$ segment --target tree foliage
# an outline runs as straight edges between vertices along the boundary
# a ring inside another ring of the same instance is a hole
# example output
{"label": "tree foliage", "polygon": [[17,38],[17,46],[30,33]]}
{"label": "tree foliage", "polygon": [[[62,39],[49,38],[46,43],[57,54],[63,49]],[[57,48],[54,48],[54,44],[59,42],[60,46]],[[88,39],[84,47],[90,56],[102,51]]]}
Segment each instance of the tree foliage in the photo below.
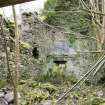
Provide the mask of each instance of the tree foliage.
{"label": "tree foliage", "polygon": [[[79,0],[54,0],[53,3],[51,3],[49,6],[49,1],[51,2],[50,0],[48,0],[46,3],[45,8],[43,14],[47,16],[45,17],[47,17],[45,21],[50,24],[55,26],[59,26],[64,28],[66,31],[70,31],[71,30],[75,32],[78,32],[85,35],[89,35],[90,34],[92,25],[91,24],[91,16],[84,11],[81,10],[81,5],[79,4]],[[51,14],[52,13],[54,14]]]}

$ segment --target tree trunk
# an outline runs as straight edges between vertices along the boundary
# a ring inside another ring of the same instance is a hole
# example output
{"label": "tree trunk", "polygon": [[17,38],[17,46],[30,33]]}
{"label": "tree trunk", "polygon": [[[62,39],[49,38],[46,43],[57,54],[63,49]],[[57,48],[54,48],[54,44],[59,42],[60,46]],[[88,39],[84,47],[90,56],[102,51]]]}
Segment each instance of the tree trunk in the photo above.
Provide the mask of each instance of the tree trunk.
{"label": "tree trunk", "polygon": [[[102,50],[102,46],[101,39],[102,35],[101,34],[101,29],[102,29],[99,25],[100,23],[101,26],[100,19],[100,15],[98,14],[94,14],[96,13],[91,12],[92,17],[92,21],[94,33],[96,37],[97,40],[100,40],[98,41],[97,42],[97,50]],[[99,11],[99,0],[90,0],[91,7],[91,11],[97,11],[95,12]],[[97,24],[98,22],[99,24]]]}
{"label": "tree trunk", "polygon": [[13,14],[15,25],[15,71],[14,78],[15,76],[14,80],[15,84],[14,93],[15,102],[14,105],[18,105],[18,84],[19,70],[19,51],[20,53],[19,48],[19,37],[18,28],[17,19],[16,15],[15,6],[12,6]]}
{"label": "tree trunk", "polygon": [[[105,40],[105,16],[103,14],[102,21],[102,32],[101,43],[104,44]],[[102,13],[105,14],[105,0],[102,0]]]}

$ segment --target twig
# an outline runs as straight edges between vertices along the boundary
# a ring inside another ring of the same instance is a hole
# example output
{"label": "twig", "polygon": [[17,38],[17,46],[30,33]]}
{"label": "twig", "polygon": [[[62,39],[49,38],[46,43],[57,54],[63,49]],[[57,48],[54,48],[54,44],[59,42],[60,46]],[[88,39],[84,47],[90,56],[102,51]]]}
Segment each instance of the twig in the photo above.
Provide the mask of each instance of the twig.
{"label": "twig", "polygon": [[[71,34],[75,35],[75,38],[79,39],[80,38],[90,38],[95,40],[99,42],[101,41],[99,40],[94,37],[84,35],[70,30],[71,31],[63,32],[66,34]],[[79,36],[76,36],[77,34]]]}
{"label": "twig", "polygon": [[49,10],[51,11],[45,10],[42,12],[47,13],[52,13],[50,12],[54,13],[52,12],[61,13],[72,13],[77,12],[81,12],[81,10],[77,9],[77,10],[65,11],[59,11]]}
{"label": "twig", "polygon": [[98,50],[94,51],[75,51],[78,53],[100,53],[105,52],[105,50]]}
{"label": "twig", "polygon": [[101,12],[98,12],[93,10],[81,9],[84,11],[88,12],[92,12],[92,13],[105,16],[105,14]]}

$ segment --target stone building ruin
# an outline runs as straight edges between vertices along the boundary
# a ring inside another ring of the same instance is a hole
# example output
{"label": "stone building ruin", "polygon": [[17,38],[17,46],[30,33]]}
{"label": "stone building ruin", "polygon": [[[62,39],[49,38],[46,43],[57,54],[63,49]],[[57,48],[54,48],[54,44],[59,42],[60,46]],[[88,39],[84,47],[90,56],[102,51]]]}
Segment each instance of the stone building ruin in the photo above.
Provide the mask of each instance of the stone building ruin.
{"label": "stone building ruin", "polygon": [[[95,62],[95,58],[91,63],[91,58],[95,56],[97,54],[91,54],[87,53],[77,54],[77,52],[71,46],[70,48],[70,43],[68,38],[68,34],[65,34],[65,32],[63,32],[63,29],[54,27],[54,26],[48,24],[43,22],[39,17],[37,13],[23,13],[22,16],[22,36],[23,40],[31,44],[32,48],[31,49],[30,48],[31,56],[35,55],[32,53],[35,48],[37,52],[38,49],[39,58],[42,63],[43,61],[44,68],[45,68],[44,72],[45,71],[49,68],[49,66],[53,65],[53,63],[66,63],[66,74],[70,74],[72,73],[76,74],[77,78],[79,75],[79,77],[81,76],[87,71],[91,64],[92,64]],[[89,39],[79,39],[75,41],[76,48],[75,49],[78,51],[80,50],[81,52],[82,50],[89,51],[90,49],[90,47],[88,47],[88,44],[90,44],[88,40],[91,40]],[[91,45],[94,45],[95,41],[92,40],[91,43]],[[79,37],[78,34],[77,36]],[[37,53],[36,54],[37,56]],[[83,66],[84,65],[86,66]]]}
{"label": "stone building ruin", "polygon": [[30,52],[31,56],[34,56],[34,59],[36,54],[39,57],[35,57],[38,59],[42,59],[40,60],[44,63],[49,63],[48,58],[50,55],[50,60],[53,59],[54,63],[58,61],[59,63],[64,61],[65,63],[67,60],[67,56],[69,56],[70,51],[68,39],[67,40],[67,35],[62,32],[61,30],[56,28],[52,26],[50,26],[42,21],[38,18],[37,14],[29,13],[23,13],[22,16],[22,40],[25,42],[29,43],[32,47],[29,52]]}
{"label": "stone building ruin", "polygon": [[[20,32],[21,36],[20,45],[23,47],[20,47],[21,53],[21,62],[20,69],[21,75],[25,74],[27,77],[34,76],[43,72],[47,71],[53,64],[58,63],[66,65],[66,71],[65,69],[66,74],[70,74],[73,73],[77,75],[77,76],[81,76],[84,72],[84,68],[87,70],[91,62],[87,62],[90,61],[90,56],[89,59],[87,55],[86,54],[84,59],[82,55],[77,55],[76,51],[73,48],[69,47],[70,45],[68,38],[68,34],[66,34],[59,28],[57,28],[53,26],[43,22],[39,17],[37,13],[26,13],[26,12],[21,14],[22,23],[18,26],[20,26]],[[3,43],[2,45],[3,39],[2,41],[2,37],[0,34],[0,48],[3,50],[0,50],[0,54],[1,52],[2,56],[0,56],[0,70],[2,71],[6,71],[6,66],[4,65],[4,61],[6,64],[5,58],[5,54],[3,48]],[[80,49],[82,44],[81,45],[82,41],[77,40],[75,43],[77,47],[76,50]],[[24,43],[29,46],[29,48],[25,47],[22,46],[21,42],[22,42],[24,46]],[[84,40],[88,45],[88,39],[87,42],[84,38]],[[9,34],[7,31],[6,35],[8,36]],[[85,67],[81,66],[84,65],[85,65]],[[2,76],[3,73],[0,74]],[[87,50],[86,46],[85,49]],[[14,62],[13,60],[12,63]],[[10,41],[9,42],[10,44]]]}

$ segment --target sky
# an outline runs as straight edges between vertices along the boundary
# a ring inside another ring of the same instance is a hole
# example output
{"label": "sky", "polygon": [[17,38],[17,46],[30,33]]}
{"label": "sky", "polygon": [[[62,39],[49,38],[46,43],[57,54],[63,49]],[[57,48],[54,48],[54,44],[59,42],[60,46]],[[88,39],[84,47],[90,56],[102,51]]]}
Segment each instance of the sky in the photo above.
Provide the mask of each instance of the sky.
{"label": "sky", "polygon": [[[27,12],[31,11],[35,11],[39,12],[40,10],[44,8],[44,4],[46,0],[38,0],[34,1],[25,3],[19,4],[15,6],[16,8],[17,15],[21,12],[27,11]],[[5,7],[1,9],[0,8],[0,13],[3,13],[4,16],[8,18],[12,16],[12,8],[10,5],[9,7]]]}

